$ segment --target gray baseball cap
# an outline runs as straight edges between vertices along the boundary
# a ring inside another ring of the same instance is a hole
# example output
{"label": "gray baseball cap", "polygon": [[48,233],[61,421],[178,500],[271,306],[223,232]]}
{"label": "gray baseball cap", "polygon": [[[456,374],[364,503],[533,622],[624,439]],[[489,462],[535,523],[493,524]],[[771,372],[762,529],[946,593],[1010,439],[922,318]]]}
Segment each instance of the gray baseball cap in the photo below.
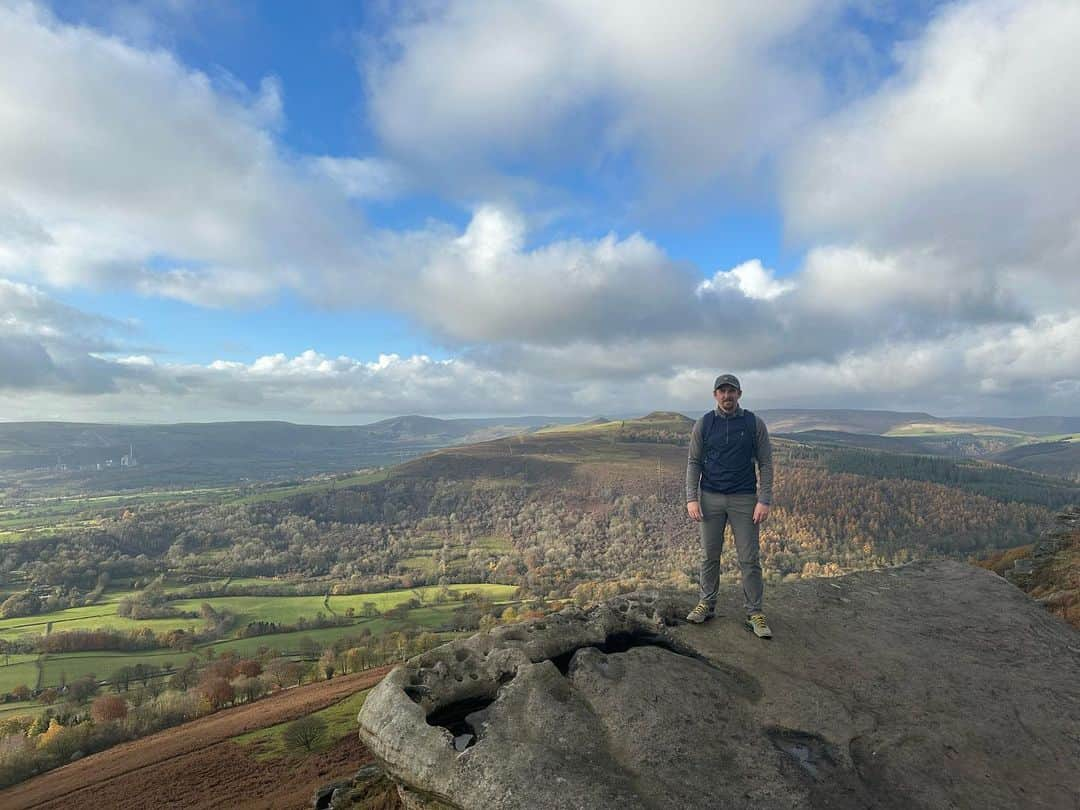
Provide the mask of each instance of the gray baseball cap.
{"label": "gray baseball cap", "polygon": [[733,386],[736,390],[741,391],[741,386],[737,377],[731,374],[722,374],[716,378],[713,389],[714,391],[725,385]]}

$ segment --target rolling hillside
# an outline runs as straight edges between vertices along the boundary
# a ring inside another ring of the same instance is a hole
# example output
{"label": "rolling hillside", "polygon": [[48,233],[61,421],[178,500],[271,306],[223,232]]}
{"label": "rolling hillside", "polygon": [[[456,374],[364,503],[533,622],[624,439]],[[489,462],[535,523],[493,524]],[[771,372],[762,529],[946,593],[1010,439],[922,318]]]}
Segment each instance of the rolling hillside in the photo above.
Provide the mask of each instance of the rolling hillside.
{"label": "rolling hillside", "polygon": [[[280,486],[257,495],[205,504],[150,501],[98,515],[93,522],[2,546],[2,563],[12,582],[90,591],[103,573],[115,579],[181,571],[193,577],[299,576],[318,593],[339,585],[348,592],[441,583],[488,582],[523,586],[529,594],[567,594],[582,581],[629,579],[692,580],[697,564],[697,528],[685,514],[684,480],[690,420],[679,413],[657,412],[640,419],[598,421],[443,448],[369,476]],[[1080,487],[1070,482],[975,459],[906,454],[811,440],[794,435],[774,440],[777,468],[774,509],[763,535],[764,562],[771,577],[813,576],[938,555],[959,557],[1028,543],[1063,505],[1080,500]]]}

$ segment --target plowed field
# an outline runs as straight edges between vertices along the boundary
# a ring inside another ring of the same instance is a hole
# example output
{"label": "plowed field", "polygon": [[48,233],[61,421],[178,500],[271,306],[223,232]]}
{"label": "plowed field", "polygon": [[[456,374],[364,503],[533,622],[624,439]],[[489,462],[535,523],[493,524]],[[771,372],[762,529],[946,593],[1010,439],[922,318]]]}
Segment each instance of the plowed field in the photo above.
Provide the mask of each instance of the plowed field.
{"label": "plowed field", "polygon": [[256,760],[253,748],[230,742],[234,736],[284,722],[317,711],[378,683],[391,667],[384,667],[309,686],[283,691],[254,703],[240,706],[95,754],[0,792],[0,806],[8,810],[31,808],[50,810],[84,807],[96,810],[143,810],[148,807],[178,808],[310,808],[315,787],[351,775],[371,757],[353,734],[320,753],[302,759]]}

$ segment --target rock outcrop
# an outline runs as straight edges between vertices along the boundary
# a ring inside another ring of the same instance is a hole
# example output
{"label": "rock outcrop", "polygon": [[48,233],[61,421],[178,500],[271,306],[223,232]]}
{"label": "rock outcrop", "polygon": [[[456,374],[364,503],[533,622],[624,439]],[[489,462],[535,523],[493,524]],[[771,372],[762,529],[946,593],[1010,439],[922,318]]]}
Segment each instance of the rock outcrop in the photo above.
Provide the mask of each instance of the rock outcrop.
{"label": "rock outcrop", "polygon": [[1013,586],[985,570],[943,561],[779,586],[766,593],[775,640],[767,643],[742,630],[740,612],[733,607],[701,627],[680,620],[694,601],[690,595],[645,593],[619,597],[585,613],[571,608],[556,615],[503,627],[429,651],[391,672],[369,696],[359,716],[361,738],[398,784],[406,806],[416,808],[597,808],[1062,808],[1080,808],[1080,633],[1044,611]]}
{"label": "rock outcrop", "polygon": [[1030,555],[1017,559],[1012,568],[1004,572],[1004,576],[1054,613],[1080,630],[1080,506],[1071,506],[1056,516],[1055,524],[1031,549]]}

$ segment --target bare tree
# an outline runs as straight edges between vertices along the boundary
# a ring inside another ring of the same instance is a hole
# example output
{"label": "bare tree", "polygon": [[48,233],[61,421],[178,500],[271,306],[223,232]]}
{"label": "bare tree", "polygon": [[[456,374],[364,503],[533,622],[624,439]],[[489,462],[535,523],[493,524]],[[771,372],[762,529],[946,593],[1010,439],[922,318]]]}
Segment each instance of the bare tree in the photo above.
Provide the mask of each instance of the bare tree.
{"label": "bare tree", "polygon": [[327,726],[325,721],[321,718],[313,715],[309,715],[298,719],[289,724],[283,732],[283,740],[287,748],[291,750],[311,752],[327,733]]}

